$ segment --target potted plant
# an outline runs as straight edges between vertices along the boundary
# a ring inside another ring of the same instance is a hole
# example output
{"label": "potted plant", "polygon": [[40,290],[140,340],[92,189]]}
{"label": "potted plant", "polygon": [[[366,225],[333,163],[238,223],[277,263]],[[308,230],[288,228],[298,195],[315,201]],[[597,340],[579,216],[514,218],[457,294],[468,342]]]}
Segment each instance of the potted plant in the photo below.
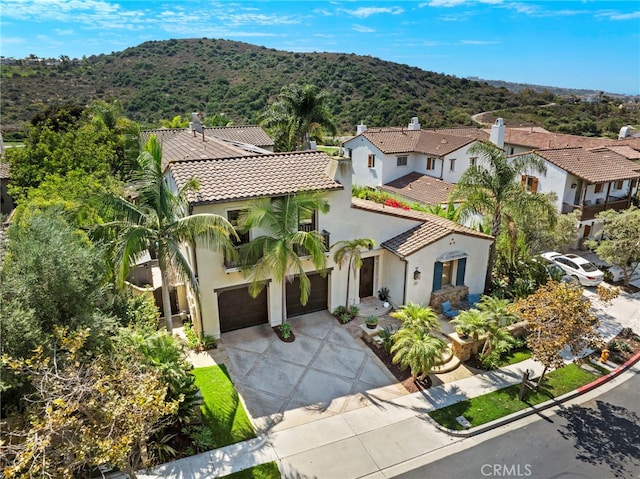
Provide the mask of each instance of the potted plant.
{"label": "potted plant", "polygon": [[377,317],[373,316],[370,316],[365,319],[365,323],[368,329],[375,329],[377,326],[379,321]]}
{"label": "potted plant", "polygon": [[389,288],[385,287],[382,287],[377,293],[379,300],[386,302],[389,300]]}
{"label": "potted plant", "polygon": [[460,338],[461,339],[468,339],[469,335],[469,333],[468,329],[464,327],[459,326],[454,329]]}

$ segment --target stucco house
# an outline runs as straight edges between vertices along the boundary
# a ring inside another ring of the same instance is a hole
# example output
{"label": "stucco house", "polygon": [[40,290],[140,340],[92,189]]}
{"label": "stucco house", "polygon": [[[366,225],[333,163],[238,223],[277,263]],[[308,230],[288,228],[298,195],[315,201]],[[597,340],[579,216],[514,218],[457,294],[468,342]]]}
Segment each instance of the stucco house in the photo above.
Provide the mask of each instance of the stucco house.
{"label": "stucco house", "polygon": [[454,184],[458,182],[462,174],[477,158],[469,151],[477,141],[486,139],[487,134],[478,129],[453,129],[449,132],[442,130],[423,130],[415,116],[406,128],[368,128],[364,125],[359,125],[357,135],[342,144],[353,163],[353,183],[360,186],[366,186],[390,191],[411,200],[429,204],[439,204],[446,203],[446,199]]}
{"label": "stucco house", "polygon": [[[340,269],[332,262],[330,246],[341,240],[368,238],[375,240],[376,247],[363,252],[364,264],[350,284],[348,295],[348,304],[358,304],[363,297],[374,296],[381,287],[389,287],[392,303],[398,305],[409,301],[436,305],[445,298],[462,298],[467,292],[478,293],[483,291],[489,248],[494,238],[438,217],[351,198],[352,167],[350,159],[336,159],[318,151],[307,151],[205,159],[185,159],[170,162],[167,171],[168,182],[178,189],[191,177],[198,178],[201,188],[189,201],[192,214],[205,212],[223,215],[234,223],[249,201],[258,197],[274,197],[304,191],[322,191],[331,206],[328,214],[317,214],[311,223],[299,227],[316,229],[325,237],[327,249],[327,269],[323,273],[315,271],[311,261],[304,261],[312,286],[309,301],[304,307],[300,302],[298,280],[294,275],[286,285],[285,300],[288,315],[293,316],[314,311],[331,310],[347,301],[347,267]],[[215,336],[227,331],[264,323],[280,324],[283,305],[281,284],[266,278],[267,285],[258,297],[252,298],[248,290],[248,280],[245,274],[219,252],[207,250],[196,245],[194,249],[186,245],[186,252],[197,274],[201,291],[200,308],[188,292],[189,311],[198,329]],[[249,241],[261,233],[253,230],[241,237],[240,242]]]}
{"label": "stucco house", "polygon": [[579,225],[579,238],[598,238],[603,224],[594,217],[603,210],[612,209],[617,211],[629,208],[633,196],[637,193],[640,176],[640,165],[608,148],[590,150],[580,147],[565,148],[536,149],[531,154],[543,159],[547,170],[545,175],[530,174],[522,176],[522,184],[526,190],[537,193],[556,192],[558,212],[565,213],[580,209]]}

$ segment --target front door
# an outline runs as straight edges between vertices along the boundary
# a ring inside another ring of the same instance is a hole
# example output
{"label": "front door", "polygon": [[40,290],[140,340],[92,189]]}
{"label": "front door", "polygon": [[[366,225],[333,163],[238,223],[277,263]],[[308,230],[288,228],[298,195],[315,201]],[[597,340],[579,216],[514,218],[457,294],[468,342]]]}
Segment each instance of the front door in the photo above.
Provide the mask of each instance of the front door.
{"label": "front door", "polygon": [[362,268],[361,266],[360,270],[359,293],[359,297],[361,298],[373,296],[374,270],[374,257],[363,258]]}

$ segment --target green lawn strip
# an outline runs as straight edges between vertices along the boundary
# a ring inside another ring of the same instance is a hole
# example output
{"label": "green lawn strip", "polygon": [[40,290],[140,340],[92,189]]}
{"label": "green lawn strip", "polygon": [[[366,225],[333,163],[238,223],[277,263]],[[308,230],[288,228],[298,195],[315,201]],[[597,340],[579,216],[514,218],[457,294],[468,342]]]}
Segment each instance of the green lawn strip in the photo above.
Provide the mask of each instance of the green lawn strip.
{"label": "green lawn strip", "polygon": [[440,424],[448,428],[456,430],[463,430],[462,426],[456,421],[456,417],[463,416],[474,426],[478,426],[556,397],[560,396],[595,380],[598,376],[586,371],[574,363],[547,373],[539,391],[528,390],[523,401],[519,400],[520,383],[515,385],[463,401],[429,413],[432,418]]}
{"label": "green lawn strip", "polygon": [[270,462],[247,469],[221,477],[220,479],[280,479],[281,475],[277,465],[275,462]]}
{"label": "green lawn strip", "polygon": [[501,367],[518,363],[525,360],[530,358],[532,354],[531,351],[525,348],[518,348],[511,351],[500,359]]}
{"label": "green lawn strip", "polygon": [[340,147],[328,146],[317,146],[317,149],[320,151],[327,153],[328,155],[332,155],[338,152],[339,148]]}
{"label": "green lawn strip", "polygon": [[229,445],[256,437],[255,433],[242,404],[224,365],[219,365],[193,369],[192,373],[196,379],[196,384],[201,390],[204,402],[201,408],[203,416],[203,422],[214,434],[216,448]]}

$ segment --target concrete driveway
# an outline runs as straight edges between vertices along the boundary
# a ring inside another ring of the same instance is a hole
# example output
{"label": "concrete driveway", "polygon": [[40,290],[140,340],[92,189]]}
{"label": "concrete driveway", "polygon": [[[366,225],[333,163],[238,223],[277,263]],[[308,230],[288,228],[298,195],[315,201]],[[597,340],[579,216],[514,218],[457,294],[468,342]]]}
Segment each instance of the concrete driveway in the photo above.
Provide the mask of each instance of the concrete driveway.
{"label": "concrete driveway", "polygon": [[353,337],[345,326],[339,324],[326,310],[290,319],[296,339],[293,343],[281,342],[269,325],[262,325],[222,334],[214,359],[226,365],[233,381],[243,400],[256,428],[261,432],[284,429],[401,396],[407,393],[362,341]]}

